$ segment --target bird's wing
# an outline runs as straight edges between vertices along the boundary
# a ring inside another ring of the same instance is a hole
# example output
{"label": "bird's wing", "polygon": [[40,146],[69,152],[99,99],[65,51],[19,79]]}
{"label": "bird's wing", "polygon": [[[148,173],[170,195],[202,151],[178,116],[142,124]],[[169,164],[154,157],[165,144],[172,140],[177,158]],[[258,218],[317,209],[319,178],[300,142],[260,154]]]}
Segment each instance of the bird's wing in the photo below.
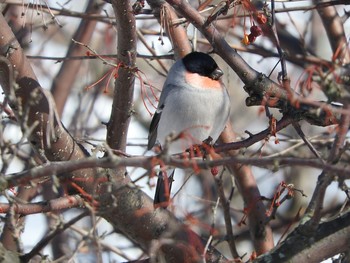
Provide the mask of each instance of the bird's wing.
{"label": "bird's wing", "polygon": [[[158,126],[161,116],[162,110],[163,112],[164,107],[167,102],[168,94],[172,92],[177,89],[183,87],[177,82],[176,84],[170,83],[169,84],[169,80],[165,82],[161,95],[159,99],[158,107],[152,119],[149,130],[148,141],[148,150],[149,150],[155,145],[157,137],[157,130]],[[170,74],[169,72],[168,77]]]}
{"label": "bird's wing", "polygon": [[155,113],[152,119],[149,130],[148,141],[148,145],[147,147],[149,151],[155,144],[157,137],[157,130],[158,126],[161,116],[162,110],[164,106],[165,105],[161,105],[161,106]]}

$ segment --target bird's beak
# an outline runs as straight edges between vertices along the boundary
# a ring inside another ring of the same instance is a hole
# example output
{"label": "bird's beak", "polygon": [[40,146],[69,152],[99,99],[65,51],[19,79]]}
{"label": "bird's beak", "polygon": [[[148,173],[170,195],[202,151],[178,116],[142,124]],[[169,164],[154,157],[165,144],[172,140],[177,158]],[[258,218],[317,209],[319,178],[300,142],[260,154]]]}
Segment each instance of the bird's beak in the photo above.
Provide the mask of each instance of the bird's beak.
{"label": "bird's beak", "polygon": [[219,68],[217,68],[212,72],[211,77],[213,80],[217,80],[223,75],[223,71]]}

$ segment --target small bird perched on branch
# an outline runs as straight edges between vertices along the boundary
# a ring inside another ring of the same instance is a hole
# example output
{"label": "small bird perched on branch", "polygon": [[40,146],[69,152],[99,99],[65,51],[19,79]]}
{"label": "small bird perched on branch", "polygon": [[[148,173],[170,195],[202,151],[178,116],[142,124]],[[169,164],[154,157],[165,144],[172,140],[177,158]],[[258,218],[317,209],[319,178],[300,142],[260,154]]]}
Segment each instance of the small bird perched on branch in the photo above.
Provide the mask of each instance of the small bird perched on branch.
{"label": "small bird perched on branch", "polygon": [[[230,102],[228,93],[225,86],[221,80],[223,73],[213,58],[205,53],[199,52],[192,52],[176,62],[170,69],[166,80],[164,84],[157,109],[154,115],[149,129],[148,144],[148,149],[151,149],[157,141],[161,147],[165,145],[167,137],[171,134],[175,135],[175,139],[167,145],[168,154],[180,153],[194,145],[200,145],[204,141],[210,140],[214,143],[224,129],[230,113]],[[157,183],[154,204],[164,207],[168,206],[173,174],[174,169],[171,173],[168,171],[169,179],[165,173],[160,172]]]}

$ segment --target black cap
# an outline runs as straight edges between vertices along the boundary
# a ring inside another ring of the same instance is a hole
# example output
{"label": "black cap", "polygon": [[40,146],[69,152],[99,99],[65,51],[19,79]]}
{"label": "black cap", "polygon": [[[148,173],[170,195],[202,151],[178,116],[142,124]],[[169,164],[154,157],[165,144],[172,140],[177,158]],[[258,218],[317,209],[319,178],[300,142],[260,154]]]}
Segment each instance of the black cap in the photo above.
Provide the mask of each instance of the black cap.
{"label": "black cap", "polygon": [[200,52],[191,52],[183,58],[183,61],[184,65],[189,72],[194,73],[211,78],[215,80],[219,79],[223,74],[222,70],[220,69],[215,61],[212,57],[207,54]]}

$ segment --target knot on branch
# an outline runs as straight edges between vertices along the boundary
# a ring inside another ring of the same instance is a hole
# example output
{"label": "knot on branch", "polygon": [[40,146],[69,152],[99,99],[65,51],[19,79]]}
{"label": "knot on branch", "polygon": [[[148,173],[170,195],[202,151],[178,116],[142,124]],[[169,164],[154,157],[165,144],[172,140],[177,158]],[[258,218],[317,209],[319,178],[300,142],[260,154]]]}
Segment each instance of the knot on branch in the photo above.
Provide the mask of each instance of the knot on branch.
{"label": "knot on branch", "polygon": [[325,102],[314,102],[308,101],[303,97],[302,97],[292,89],[290,87],[288,82],[283,85],[278,85],[265,76],[264,74],[260,73],[256,79],[251,84],[244,86],[244,90],[250,95],[246,100],[246,106],[265,106],[279,109],[285,115],[287,115],[298,121],[303,119],[312,125],[323,126],[338,124],[340,119],[342,106],[332,105]]}
{"label": "knot on branch", "polygon": [[274,83],[262,73],[259,74],[255,81],[248,85],[244,86],[244,90],[250,95],[246,100],[246,106],[259,106],[261,105],[280,109],[286,112],[289,101],[294,94],[288,94],[286,89],[284,89]]}

